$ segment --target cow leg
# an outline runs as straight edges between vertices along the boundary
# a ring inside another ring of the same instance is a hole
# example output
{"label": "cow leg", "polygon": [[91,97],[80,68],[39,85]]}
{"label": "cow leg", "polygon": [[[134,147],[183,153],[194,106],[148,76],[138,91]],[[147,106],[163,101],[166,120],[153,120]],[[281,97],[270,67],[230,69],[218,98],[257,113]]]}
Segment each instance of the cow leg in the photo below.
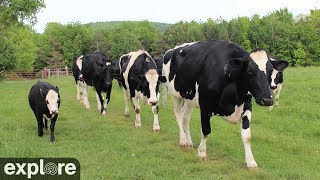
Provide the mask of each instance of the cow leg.
{"label": "cow leg", "polygon": [[152,112],[154,116],[153,130],[155,131],[159,131],[160,129],[160,127],[158,119],[158,106],[152,106]]}
{"label": "cow leg", "polygon": [[174,107],[174,112],[176,119],[177,122],[179,127],[180,140],[179,145],[185,147],[187,144],[187,140],[185,132],[183,128],[182,112],[182,108],[183,100],[179,98],[175,97],[173,97]]}
{"label": "cow leg", "polygon": [[84,81],[83,88],[83,102],[86,109],[90,109],[90,107],[88,99],[88,87],[86,83]]}
{"label": "cow leg", "polygon": [[275,94],[275,103],[276,107],[279,107],[279,102],[280,92],[282,88],[282,84],[278,84],[277,90]]}
{"label": "cow leg", "polygon": [[43,136],[43,129],[44,125],[43,120],[44,117],[41,115],[37,115],[36,120],[37,118],[38,128],[38,136],[41,137]]}
{"label": "cow leg", "polygon": [[257,164],[253,156],[251,148],[251,135],[250,126],[252,107],[251,100],[252,96],[250,95],[248,95],[248,97],[244,105],[244,109],[243,110],[244,112],[241,118],[240,128],[241,130],[241,135],[244,147],[245,153],[245,160],[248,168],[257,168]]}
{"label": "cow leg", "polygon": [[123,88],[125,103],[125,114],[124,112],[125,116],[129,116],[130,115],[129,106],[129,95],[127,90]]}
{"label": "cow leg", "polygon": [[81,95],[80,94],[81,90],[79,89],[81,89],[81,85],[79,83],[78,81],[76,86],[77,88],[77,101],[80,101],[81,103]]}
{"label": "cow leg", "polygon": [[98,105],[98,109],[100,106],[100,109],[99,109],[101,113],[101,115],[106,115],[106,112],[104,108],[104,100],[102,94],[101,96],[101,91],[96,91],[96,95],[98,96],[97,101]]}
{"label": "cow leg", "polygon": [[97,110],[100,111],[101,111],[101,104],[98,92],[96,92],[96,96],[97,106]]}
{"label": "cow leg", "polygon": [[186,135],[186,139],[187,143],[186,142],[186,147],[192,147],[193,145],[190,132],[189,125],[192,112],[193,109],[195,105],[194,104],[194,103],[188,100],[185,100],[185,102],[183,108],[182,118],[183,128]]}
{"label": "cow leg", "polygon": [[141,118],[140,113],[141,107],[140,109],[139,101],[137,97],[133,97],[132,99],[132,103],[133,103],[136,114],[135,123],[135,127],[137,128],[141,127]]}
{"label": "cow leg", "polygon": [[51,118],[50,131],[51,131],[50,134],[51,132],[50,137],[50,141],[53,142],[55,141],[54,133],[55,125],[58,115],[57,113],[54,118],[53,116],[52,120]]}
{"label": "cow leg", "polygon": [[200,103],[201,119],[202,133],[201,138],[201,142],[198,148],[198,156],[202,159],[206,159],[207,155],[206,154],[206,143],[208,136],[211,132],[210,119],[211,115]]}
{"label": "cow leg", "polygon": [[106,111],[107,109],[107,107],[110,100],[110,97],[112,86],[109,86],[108,90],[107,88],[106,97],[106,101],[104,102],[104,106],[103,106]]}
{"label": "cow leg", "polygon": [[44,120],[44,129],[47,130],[48,130],[48,125],[47,127],[48,122],[47,118],[43,118]]}

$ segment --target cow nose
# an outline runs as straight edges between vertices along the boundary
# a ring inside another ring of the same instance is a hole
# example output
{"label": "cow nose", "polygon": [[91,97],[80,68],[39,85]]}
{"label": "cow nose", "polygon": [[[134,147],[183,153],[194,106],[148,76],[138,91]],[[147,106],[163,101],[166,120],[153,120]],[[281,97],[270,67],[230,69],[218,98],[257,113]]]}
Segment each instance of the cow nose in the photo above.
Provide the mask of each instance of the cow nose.
{"label": "cow nose", "polygon": [[58,110],[51,110],[51,114],[57,114],[58,112]]}
{"label": "cow nose", "polygon": [[277,86],[271,86],[270,88],[273,90],[277,88]]}
{"label": "cow nose", "polygon": [[158,102],[156,101],[151,101],[149,102],[151,106],[156,106]]}
{"label": "cow nose", "polygon": [[273,105],[273,98],[262,98],[261,101],[261,105],[265,106],[269,106]]}
{"label": "cow nose", "polygon": [[112,84],[111,82],[108,82],[106,83],[108,86]]}

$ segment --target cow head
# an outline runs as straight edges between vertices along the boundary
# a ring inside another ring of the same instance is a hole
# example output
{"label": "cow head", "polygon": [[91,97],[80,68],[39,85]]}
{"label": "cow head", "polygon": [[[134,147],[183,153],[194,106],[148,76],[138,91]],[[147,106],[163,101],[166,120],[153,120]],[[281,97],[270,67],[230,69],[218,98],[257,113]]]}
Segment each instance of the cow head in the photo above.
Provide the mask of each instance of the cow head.
{"label": "cow head", "polygon": [[249,92],[253,95],[256,100],[256,103],[262,106],[271,106],[273,103],[273,99],[269,87],[268,78],[272,70],[272,66],[268,59],[266,52],[260,49],[258,49],[251,52],[249,56],[245,56],[244,58],[236,59],[232,59],[229,63],[231,67],[232,71],[232,77],[241,77],[241,83],[245,84],[245,87],[247,87]]}
{"label": "cow head", "polygon": [[166,82],[166,78],[164,76],[160,75],[158,71],[157,64],[153,58],[145,51],[144,52],[140,54],[137,58],[138,61],[141,62],[142,74],[136,77],[136,81],[138,82],[137,89],[138,90],[142,92],[144,96],[148,97],[148,104],[152,106],[156,106],[158,103],[158,99],[159,85],[161,81],[162,83]]}
{"label": "cow head", "polygon": [[113,71],[112,64],[112,60],[107,57],[106,54],[105,54],[101,52],[97,52],[94,54],[94,58],[93,58],[96,64],[95,72],[97,77],[99,77],[100,80],[103,81],[104,86],[107,86],[103,88],[105,88],[110,87],[112,84],[112,69]]}
{"label": "cow head", "polygon": [[283,77],[282,73],[284,70],[284,69],[288,67],[289,63],[287,61],[279,60],[278,58],[274,57],[269,57],[269,60],[273,67],[273,70],[269,77],[269,81],[270,87],[272,90],[276,89],[279,83],[282,83],[283,79]]}
{"label": "cow head", "polygon": [[50,114],[54,115],[57,114],[58,114],[58,110],[60,105],[60,100],[59,89],[57,85],[54,89],[49,89],[46,93],[44,90],[40,89],[40,93],[41,95],[44,99]]}

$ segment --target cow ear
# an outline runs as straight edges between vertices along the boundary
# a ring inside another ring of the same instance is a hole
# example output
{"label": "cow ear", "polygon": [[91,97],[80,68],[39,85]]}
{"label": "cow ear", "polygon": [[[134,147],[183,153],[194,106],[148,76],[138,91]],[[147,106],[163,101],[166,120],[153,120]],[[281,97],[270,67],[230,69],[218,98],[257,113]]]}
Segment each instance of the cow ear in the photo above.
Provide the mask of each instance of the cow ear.
{"label": "cow ear", "polygon": [[276,70],[281,72],[286,68],[288,67],[289,63],[286,61],[280,60],[278,63],[273,65],[274,69],[276,69]]}
{"label": "cow ear", "polygon": [[158,79],[158,81],[162,82],[160,83],[165,83],[167,81],[165,76],[159,76]]}
{"label": "cow ear", "polygon": [[55,88],[56,88],[56,92],[59,93],[59,89],[57,85]]}

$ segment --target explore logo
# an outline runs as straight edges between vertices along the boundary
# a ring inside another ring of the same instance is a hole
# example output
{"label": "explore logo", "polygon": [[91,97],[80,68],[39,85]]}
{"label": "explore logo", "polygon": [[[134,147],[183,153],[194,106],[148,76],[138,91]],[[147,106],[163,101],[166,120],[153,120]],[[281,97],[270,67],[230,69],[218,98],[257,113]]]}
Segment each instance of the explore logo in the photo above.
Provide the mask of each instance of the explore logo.
{"label": "explore logo", "polygon": [[1,167],[0,175],[0,179],[9,179],[7,180],[14,179],[63,179],[80,180],[80,164],[78,160],[73,158],[0,158],[0,169]]}

